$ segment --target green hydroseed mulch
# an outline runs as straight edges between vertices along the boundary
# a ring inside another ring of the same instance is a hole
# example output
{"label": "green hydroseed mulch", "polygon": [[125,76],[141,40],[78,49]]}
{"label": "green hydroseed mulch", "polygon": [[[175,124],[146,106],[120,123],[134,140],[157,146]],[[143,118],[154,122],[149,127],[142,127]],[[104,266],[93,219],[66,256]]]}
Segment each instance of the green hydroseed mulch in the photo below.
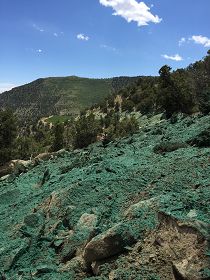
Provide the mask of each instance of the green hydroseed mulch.
{"label": "green hydroseed mulch", "polygon": [[[80,218],[84,213],[97,215],[97,223],[94,231],[96,235],[103,233],[120,222],[127,226],[137,242],[146,236],[156,227],[158,216],[157,211],[161,210],[184,221],[190,220],[187,214],[192,210],[196,210],[196,219],[209,225],[210,215],[210,149],[209,145],[202,147],[190,146],[185,141],[196,138],[202,131],[208,130],[210,123],[210,116],[199,116],[188,118],[179,115],[177,123],[173,124],[168,120],[141,130],[132,136],[114,140],[104,149],[102,141],[80,150],[76,150],[72,153],[61,150],[47,162],[41,160],[26,173],[22,173],[18,176],[10,175],[0,181],[0,270],[7,279],[108,279],[110,267],[105,265],[103,272],[105,276],[95,276],[87,269],[80,269],[84,266],[78,258],[65,267],[61,260],[63,241],[56,236],[67,233],[75,228]],[[139,269],[134,276],[132,267],[124,269],[123,259],[119,254],[115,270],[119,275],[117,279],[160,279],[152,267]],[[68,242],[72,247],[72,258],[76,256],[75,250],[85,242],[85,235],[79,232],[70,236]],[[156,145],[167,145],[166,143],[187,144],[183,147],[170,152],[162,151],[156,154],[153,150]],[[210,233],[208,228],[201,228],[201,232],[208,237]],[[134,206],[144,200],[142,208]],[[130,207],[128,217],[124,214]],[[54,229],[50,230],[57,223]]]}

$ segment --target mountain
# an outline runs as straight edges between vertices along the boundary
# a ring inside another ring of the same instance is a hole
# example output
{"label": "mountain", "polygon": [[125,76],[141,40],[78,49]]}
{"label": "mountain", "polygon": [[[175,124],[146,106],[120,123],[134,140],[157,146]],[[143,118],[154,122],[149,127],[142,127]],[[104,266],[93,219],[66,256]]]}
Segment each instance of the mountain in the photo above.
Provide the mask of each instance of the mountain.
{"label": "mountain", "polygon": [[0,108],[4,109],[8,108],[12,108],[15,116],[20,118],[24,118],[51,115],[72,115],[79,114],[80,110],[89,107],[98,102],[109,94],[126,86],[139,78],[139,76],[135,77],[118,77],[107,79],[94,79],[82,78],[75,76],[71,76],[67,77],[54,77],[36,80],[28,84],[14,88],[11,90],[0,94]]}
{"label": "mountain", "polygon": [[61,280],[104,279],[154,279],[158,280],[201,279],[210,279],[210,181],[210,115],[192,115],[187,117],[183,114],[178,114],[176,123],[169,119],[144,127],[131,136],[108,141],[102,140],[85,148],[69,152],[62,150],[49,154],[42,154],[30,161],[10,162],[14,172],[0,178],[0,279],[57,279]]}

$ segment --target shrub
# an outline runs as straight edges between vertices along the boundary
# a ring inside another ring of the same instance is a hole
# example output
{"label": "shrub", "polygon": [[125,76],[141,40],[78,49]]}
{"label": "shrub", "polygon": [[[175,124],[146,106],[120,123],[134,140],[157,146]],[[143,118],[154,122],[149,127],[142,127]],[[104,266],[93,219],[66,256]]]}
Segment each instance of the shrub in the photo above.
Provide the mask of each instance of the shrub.
{"label": "shrub", "polygon": [[206,128],[208,129],[202,131],[194,137],[186,141],[189,145],[195,145],[199,147],[206,147],[210,146],[210,127]]}
{"label": "shrub", "polygon": [[132,101],[125,99],[123,99],[122,104],[122,110],[124,111],[125,110],[132,111],[133,107],[134,107],[134,103]]}
{"label": "shrub", "polygon": [[128,93],[127,89],[124,88],[120,89],[121,90],[117,93],[120,95],[125,98],[127,98],[129,95],[129,91]]}
{"label": "shrub", "polygon": [[200,110],[202,114],[207,115],[210,111],[210,90],[203,92],[202,95],[202,99],[199,103],[199,110]]}
{"label": "shrub", "polygon": [[153,151],[154,153],[158,153],[163,154],[167,152],[171,152],[176,150],[180,148],[185,148],[188,146],[184,143],[172,142],[168,141],[166,142],[164,142],[157,144],[153,147]]}
{"label": "shrub", "polygon": [[178,119],[177,114],[175,113],[173,113],[170,119],[170,123],[173,124],[177,123]]}
{"label": "shrub", "polygon": [[163,133],[163,132],[161,128],[157,128],[155,129],[150,133],[153,135],[162,135]]}
{"label": "shrub", "polygon": [[115,112],[118,112],[120,108],[120,104],[118,100],[115,105]]}
{"label": "shrub", "polygon": [[113,141],[113,139],[111,135],[106,135],[103,140],[102,143],[104,148],[106,148],[107,147],[109,143]]}

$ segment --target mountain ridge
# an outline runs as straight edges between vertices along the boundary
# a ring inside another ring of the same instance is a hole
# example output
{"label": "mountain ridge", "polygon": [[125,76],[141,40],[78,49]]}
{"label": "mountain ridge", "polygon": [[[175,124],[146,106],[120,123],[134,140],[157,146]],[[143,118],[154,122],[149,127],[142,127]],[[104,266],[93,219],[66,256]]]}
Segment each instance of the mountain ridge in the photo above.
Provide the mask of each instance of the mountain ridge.
{"label": "mountain ridge", "polygon": [[83,78],[76,76],[69,76],[65,77],[56,77],[40,78],[27,84],[14,88],[9,91],[4,92],[0,94],[0,108],[4,109],[11,108],[13,109],[14,115],[20,118],[25,118],[50,115],[77,115],[83,109],[89,107],[98,102],[109,94],[126,86],[139,78],[141,76],[129,77],[125,76],[102,79],[97,79]]}

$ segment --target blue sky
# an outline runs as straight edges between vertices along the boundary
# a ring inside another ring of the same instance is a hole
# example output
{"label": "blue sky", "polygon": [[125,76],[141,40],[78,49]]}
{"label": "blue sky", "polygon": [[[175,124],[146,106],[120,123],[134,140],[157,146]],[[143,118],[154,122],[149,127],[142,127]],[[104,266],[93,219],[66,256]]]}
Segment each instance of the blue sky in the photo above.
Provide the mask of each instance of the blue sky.
{"label": "blue sky", "polygon": [[158,75],[158,70],[165,64],[171,66],[173,70],[186,67],[197,60],[202,59],[210,48],[210,0],[146,0],[142,2],[134,0],[0,0],[0,92],[11,89],[11,87],[22,85],[39,78],[76,75],[80,77],[95,78],[109,78],[119,76]]}

